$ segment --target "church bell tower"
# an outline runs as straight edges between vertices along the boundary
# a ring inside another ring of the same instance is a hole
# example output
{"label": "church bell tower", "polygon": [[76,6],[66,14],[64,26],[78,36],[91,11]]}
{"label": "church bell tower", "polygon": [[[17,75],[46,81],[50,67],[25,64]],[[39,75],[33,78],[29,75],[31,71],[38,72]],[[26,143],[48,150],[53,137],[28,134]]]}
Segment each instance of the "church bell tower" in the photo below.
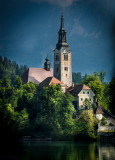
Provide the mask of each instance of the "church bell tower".
{"label": "church bell tower", "polygon": [[67,42],[66,37],[66,31],[64,27],[64,18],[62,13],[61,20],[61,24],[58,34],[58,44],[57,42],[56,47],[54,51],[54,77],[55,77],[65,84],[69,87],[72,86],[72,74],[71,59],[71,51]]}
{"label": "church bell tower", "polygon": [[48,56],[47,56],[45,60],[44,67],[45,70],[50,71],[50,64]]}

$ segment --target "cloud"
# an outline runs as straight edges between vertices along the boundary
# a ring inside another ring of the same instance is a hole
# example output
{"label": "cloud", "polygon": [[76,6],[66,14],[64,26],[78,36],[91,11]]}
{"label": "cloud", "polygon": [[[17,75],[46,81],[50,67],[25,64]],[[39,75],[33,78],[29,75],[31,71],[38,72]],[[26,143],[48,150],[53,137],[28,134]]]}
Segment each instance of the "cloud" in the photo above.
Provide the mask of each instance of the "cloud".
{"label": "cloud", "polygon": [[76,35],[81,35],[85,37],[92,37],[97,39],[101,34],[101,33],[99,30],[98,32],[94,31],[90,32],[85,29],[80,23],[79,18],[78,19],[74,19],[74,22],[73,27],[69,35],[70,38],[72,35],[78,34]]}
{"label": "cloud", "polygon": [[45,2],[56,5],[63,7],[66,7],[70,6],[75,2],[80,0],[30,0],[31,2],[35,2],[40,3]]}
{"label": "cloud", "polygon": [[96,1],[94,0],[95,2],[100,4],[104,9],[110,12],[114,12],[115,14],[115,0],[102,0]]}

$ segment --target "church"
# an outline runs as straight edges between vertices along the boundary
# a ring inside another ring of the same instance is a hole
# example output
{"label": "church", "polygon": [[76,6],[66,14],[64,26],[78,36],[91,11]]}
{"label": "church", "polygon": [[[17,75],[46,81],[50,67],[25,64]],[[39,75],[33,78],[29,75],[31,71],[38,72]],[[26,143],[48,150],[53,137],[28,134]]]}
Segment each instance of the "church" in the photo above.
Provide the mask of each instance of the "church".
{"label": "church", "polygon": [[47,56],[44,64],[44,68],[30,68],[21,76],[22,80],[26,83],[30,81],[32,81],[34,83],[40,83],[48,77],[53,77],[53,76],[63,83],[69,87],[72,86],[72,74],[71,57],[71,51],[67,42],[66,37],[66,31],[64,27],[64,19],[62,14],[61,19],[61,23],[60,28],[58,34],[58,44],[57,42],[56,47],[53,52],[54,52],[54,69],[50,68],[50,62],[48,57]]}
{"label": "church", "polygon": [[80,109],[84,109],[85,106],[83,105],[85,98],[87,98],[92,102],[90,103],[94,103],[94,98],[95,94],[93,92],[88,86],[84,85],[74,85],[74,83],[72,83],[72,73],[71,54],[71,50],[67,42],[66,33],[67,33],[64,26],[64,18],[62,13],[61,19],[61,23],[60,28],[58,32],[58,41],[56,45],[56,47],[53,51],[54,55],[54,65],[53,69],[51,68],[50,67],[50,62],[48,57],[46,57],[44,65],[44,68],[29,68],[21,77],[24,83],[30,82],[31,81],[34,83],[39,83],[39,87],[41,88],[44,87],[48,87],[48,85],[55,84],[60,84],[62,89],[64,93],[69,92],[75,97],[77,105],[79,108]]}

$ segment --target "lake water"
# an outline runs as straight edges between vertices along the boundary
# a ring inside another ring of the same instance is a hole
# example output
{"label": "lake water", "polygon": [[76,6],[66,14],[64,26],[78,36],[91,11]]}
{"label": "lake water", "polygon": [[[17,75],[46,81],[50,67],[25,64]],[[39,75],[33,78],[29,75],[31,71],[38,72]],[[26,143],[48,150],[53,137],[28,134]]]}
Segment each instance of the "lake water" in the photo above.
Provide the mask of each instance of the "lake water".
{"label": "lake water", "polygon": [[[21,145],[17,146],[18,145],[8,147],[8,146],[4,148],[4,151],[0,152],[0,160],[4,159],[7,160],[115,160],[115,148],[113,144],[103,144],[95,142],[91,143],[75,142],[23,142]],[[6,148],[8,149],[5,149]]]}

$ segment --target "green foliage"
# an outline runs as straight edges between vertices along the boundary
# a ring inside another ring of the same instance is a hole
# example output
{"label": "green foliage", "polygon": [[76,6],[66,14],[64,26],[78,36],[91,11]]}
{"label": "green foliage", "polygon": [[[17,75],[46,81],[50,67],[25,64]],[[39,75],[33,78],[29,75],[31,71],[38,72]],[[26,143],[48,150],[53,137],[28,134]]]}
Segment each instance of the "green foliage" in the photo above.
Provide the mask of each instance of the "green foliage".
{"label": "green foliage", "polygon": [[22,132],[23,130],[23,132],[28,130],[29,124],[29,114],[28,114],[26,109],[25,108],[22,110],[21,111],[18,115],[17,124],[18,122],[18,130]]}
{"label": "green foliage", "polygon": [[89,110],[82,112],[79,118],[78,120],[77,118],[76,127],[76,134],[77,136],[87,138],[85,137],[89,138],[87,137],[92,138],[96,138],[96,129],[95,129],[98,123],[98,120],[95,118],[93,112],[92,114],[92,110]]}
{"label": "green foliage", "polygon": [[94,76],[100,78],[98,79],[102,82],[104,82],[104,81],[106,75],[106,71],[102,71],[98,72],[94,72]]}
{"label": "green foliage", "polygon": [[99,100],[100,102],[102,100],[103,96],[104,87],[102,82],[100,80],[98,76],[97,72],[93,72],[95,73],[92,75],[87,76],[86,79],[85,79],[81,82],[89,86],[95,94],[95,98]]}
{"label": "green foliage", "polygon": [[[24,109],[17,112],[18,104],[18,100],[22,94],[22,85],[19,86],[19,84],[17,88],[17,85],[13,86],[12,87],[10,78],[7,77],[2,80],[0,80],[0,128],[1,132],[0,134],[0,138],[5,137],[6,141],[7,140],[11,139],[12,136],[15,140],[15,136],[16,137],[21,134],[24,129],[25,131],[25,126],[27,126],[28,117],[25,118],[26,111]],[[19,77],[18,79],[20,82],[20,84],[23,84],[22,83]]]}
{"label": "green foliage", "polygon": [[72,104],[73,97],[70,94],[66,95],[62,92],[61,87],[60,85],[52,85],[48,87],[44,87],[41,91],[37,89],[38,85],[32,82],[26,83],[28,84],[23,84],[20,78],[18,77],[17,76],[13,84],[11,84],[11,80],[10,78],[6,78],[2,80],[0,80],[0,128],[3,132],[1,137],[6,133],[8,132],[7,129],[10,133],[8,137],[15,134],[16,135],[25,135],[30,134],[45,135],[60,139],[62,137],[67,137],[73,134],[74,124],[75,120],[74,120],[73,116],[76,112]]}
{"label": "green foliage", "polygon": [[100,71],[102,72],[94,72],[94,74],[92,75],[87,75],[83,81],[81,82],[84,83],[90,87],[93,91],[95,94],[95,99],[98,99],[99,102],[102,107],[109,112],[112,112],[110,113],[115,114],[114,106],[115,106],[114,100],[115,98],[113,98],[115,94],[114,91],[115,86],[114,84],[114,80],[111,81],[111,83],[108,83],[104,82],[104,79],[106,74],[105,70],[104,72]]}
{"label": "green foliage", "polygon": [[40,105],[40,111],[37,115],[36,123],[41,132],[45,134],[46,135],[54,136],[54,135],[58,137],[63,136],[67,137],[67,136],[72,134],[72,129],[74,125],[74,123],[73,114],[76,112],[72,104],[72,100],[73,98],[72,96],[68,94],[67,97],[61,90],[61,86],[59,85],[50,85],[49,87],[45,88],[42,89],[39,99]]}
{"label": "green foliage", "polygon": [[12,82],[14,82],[14,81],[16,77],[16,75],[20,76],[29,68],[25,65],[23,66],[19,66],[18,63],[17,65],[15,61],[11,62],[7,57],[2,58],[0,55],[0,79],[4,79],[6,77],[10,77]]}
{"label": "green foliage", "polygon": [[106,110],[109,112],[110,112],[109,103],[110,105],[110,99],[111,95],[109,94],[109,90],[110,84],[108,83],[103,83],[104,89],[103,93],[103,97],[100,103],[100,107],[101,106]]}
{"label": "green foliage", "polygon": [[107,118],[103,117],[102,116],[101,125],[106,125],[107,123],[106,119]]}
{"label": "green foliage", "polygon": [[86,109],[90,109],[92,106],[92,105],[90,100],[86,98],[84,102],[85,107]]}
{"label": "green foliage", "polygon": [[109,108],[112,114],[115,115],[115,79],[114,77],[110,83],[109,90],[110,99],[109,104]]}
{"label": "green foliage", "polygon": [[[95,138],[95,127],[97,123],[95,118],[94,118],[93,114],[90,114],[90,110],[83,112],[79,115],[79,121],[76,117],[76,111],[72,103],[73,99],[73,96],[69,94],[64,94],[61,89],[61,85],[51,85],[47,87],[42,88],[42,90],[38,90],[38,84],[34,84],[31,82],[24,84],[19,76],[14,75],[16,74],[21,75],[23,71],[27,69],[26,66],[20,67],[14,62],[12,62],[5,57],[3,61],[0,57],[0,70],[4,69],[3,70],[0,75],[1,79],[0,80],[0,125],[1,137],[7,136],[8,138],[17,136],[18,135],[31,135],[42,136],[42,135],[54,138],[55,139],[70,139],[75,136],[84,136],[92,138]],[[97,98],[101,100],[103,96],[102,92],[106,87],[104,89],[104,86],[97,75],[89,75],[91,76],[86,75],[82,77],[80,72],[76,83],[80,83],[81,79],[89,85],[95,93]],[[88,109],[92,108],[90,103],[86,98],[85,103]],[[104,95],[108,94],[105,89]]]}
{"label": "green foliage", "polygon": [[106,71],[102,72],[102,70],[99,75],[99,80],[100,78],[101,82],[105,82],[104,81],[106,75]]}
{"label": "green foliage", "polygon": [[[73,99],[73,95],[67,94],[67,95],[62,92],[61,87],[60,85],[50,85],[49,87],[45,87],[41,90],[38,90],[38,85],[31,82],[24,84],[22,82],[20,78],[18,77],[17,76],[13,84],[11,84],[11,79],[7,78],[0,80],[0,130],[2,130],[1,135],[1,137],[7,136],[7,138],[10,137],[17,137],[17,135],[29,135],[40,136],[51,137],[54,139],[62,140],[67,139],[71,139],[75,137],[73,136],[80,136],[78,135],[94,138],[95,136],[95,125],[93,125],[93,123],[95,124],[94,119],[86,113],[82,112],[80,116],[80,121],[76,120],[76,111],[72,103]],[[89,101],[86,101],[86,105],[90,108],[90,104]],[[9,135],[3,134],[6,133],[9,132]]]}
{"label": "green foliage", "polygon": [[95,99],[98,99],[100,104],[103,108],[109,112],[111,112],[114,116],[115,114],[115,94],[114,89],[115,91],[115,78],[113,78],[113,80],[109,83],[104,82],[104,79],[106,74],[105,70],[104,72],[100,71],[102,72],[94,72],[94,74],[90,75],[86,75],[83,81],[81,82],[87,85],[92,89],[95,94]]}

